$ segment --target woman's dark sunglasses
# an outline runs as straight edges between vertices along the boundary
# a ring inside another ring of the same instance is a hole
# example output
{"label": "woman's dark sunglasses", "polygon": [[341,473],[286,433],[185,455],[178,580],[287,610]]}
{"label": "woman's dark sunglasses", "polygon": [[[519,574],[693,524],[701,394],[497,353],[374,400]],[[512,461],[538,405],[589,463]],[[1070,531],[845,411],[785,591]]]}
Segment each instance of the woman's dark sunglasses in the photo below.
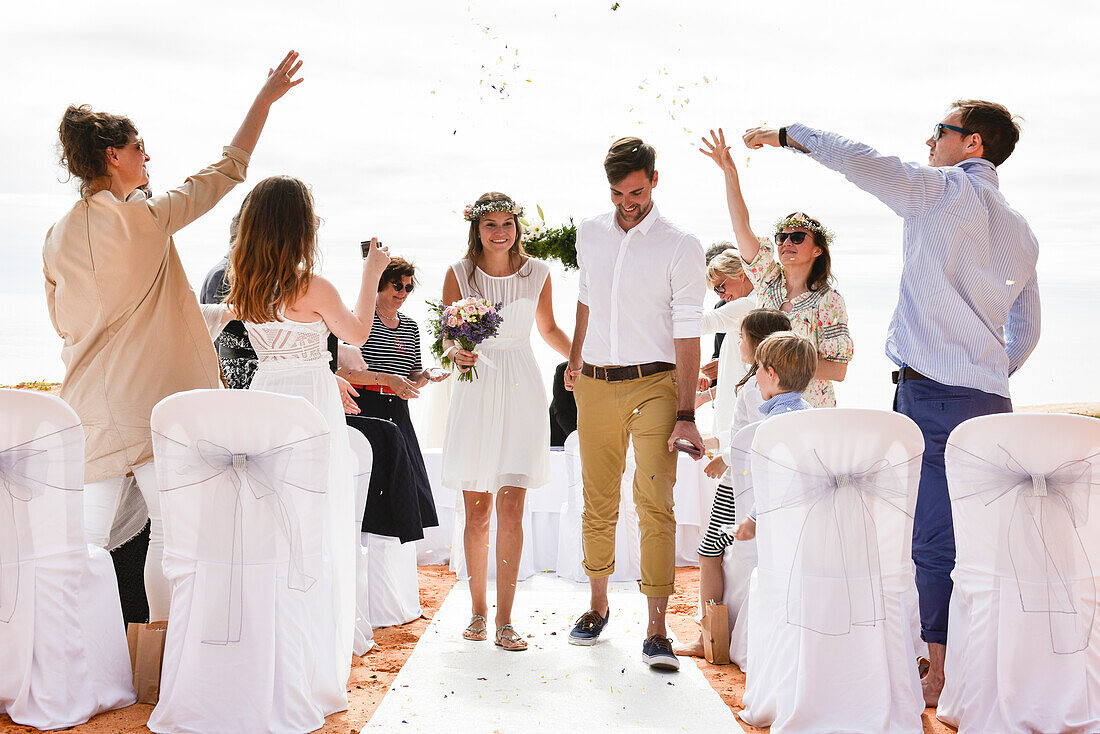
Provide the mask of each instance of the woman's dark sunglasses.
{"label": "woman's dark sunglasses", "polygon": [[807,236],[807,233],[802,231],[797,231],[793,232],[787,233],[780,232],[775,235],[775,240],[778,245],[781,245],[789,238],[792,244],[797,245],[801,245]]}
{"label": "woman's dark sunglasses", "polygon": [[394,282],[391,284],[395,291],[399,292],[403,290],[407,293],[412,293],[415,287],[414,283],[405,284]]}

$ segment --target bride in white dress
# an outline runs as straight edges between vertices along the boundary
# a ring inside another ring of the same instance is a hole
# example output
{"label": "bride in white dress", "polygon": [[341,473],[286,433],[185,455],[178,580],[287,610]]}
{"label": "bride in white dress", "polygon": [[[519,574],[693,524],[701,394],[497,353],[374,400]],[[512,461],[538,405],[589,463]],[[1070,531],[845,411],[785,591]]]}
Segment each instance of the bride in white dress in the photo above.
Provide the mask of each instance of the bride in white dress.
{"label": "bride in white dress", "polygon": [[477,364],[478,376],[471,382],[455,382],[441,457],[443,486],[462,490],[465,514],[464,549],[472,602],[472,620],[462,635],[469,640],[487,640],[487,565],[489,524],[494,503],[497,511],[496,645],[513,652],[526,649],[527,643],[510,625],[522,544],[522,520],[526,489],[542,486],[549,481],[549,419],[545,383],[535,360],[530,341],[532,325],[536,323],[543,340],[567,359],[572,342],[554,321],[548,264],[528,257],[522,247],[521,209],[506,195],[490,191],[467,209],[466,218],[471,222],[466,256],[446,272],[442,300],[445,305],[470,296],[503,303],[503,320],[497,336],[485,341],[472,353],[450,342],[443,343],[447,354],[462,372]]}
{"label": "bride in white dress", "polygon": [[[336,646],[332,655],[320,654],[321,659],[334,661],[317,672],[313,692],[325,715],[347,709],[346,685],[350,674],[355,616],[355,557],[358,534],[348,519],[355,513],[352,461],[341,396],[326,346],[329,331],[346,342],[360,347],[368,338],[373,320],[378,281],[390,257],[373,239],[369,257],[365,259],[359,296],[354,311],[348,311],[332,283],[312,273],[316,259],[316,221],[311,194],[303,182],[287,176],[275,176],[260,182],[251,192],[241,214],[239,231],[231,253],[229,306],[215,306],[215,320],[221,325],[234,318],[243,321],[260,362],[250,388],[306,398],[326,418],[330,431],[330,460],[325,505],[325,552],[332,562],[334,604],[332,624],[324,623],[318,634]],[[203,306],[210,320],[212,306]]]}

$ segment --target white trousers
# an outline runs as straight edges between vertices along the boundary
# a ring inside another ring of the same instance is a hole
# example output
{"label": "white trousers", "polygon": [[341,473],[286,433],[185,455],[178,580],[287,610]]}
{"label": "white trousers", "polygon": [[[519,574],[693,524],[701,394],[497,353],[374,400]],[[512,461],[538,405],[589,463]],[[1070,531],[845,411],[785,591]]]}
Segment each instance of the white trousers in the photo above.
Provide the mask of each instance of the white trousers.
{"label": "white trousers", "polygon": [[[168,618],[171,590],[162,568],[164,546],[163,529],[159,504],[159,491],[153,462],[149,462],[133,470],[135,479],[147,506],[150,520],[150,536],[144,572],[144,580],[149,609],[150,621],[162,621]],[[122,476],[87,484],[84,489],[83,498],[85,539],[87,543],[101,547],[106,547],[119,505],[126,479]]]}

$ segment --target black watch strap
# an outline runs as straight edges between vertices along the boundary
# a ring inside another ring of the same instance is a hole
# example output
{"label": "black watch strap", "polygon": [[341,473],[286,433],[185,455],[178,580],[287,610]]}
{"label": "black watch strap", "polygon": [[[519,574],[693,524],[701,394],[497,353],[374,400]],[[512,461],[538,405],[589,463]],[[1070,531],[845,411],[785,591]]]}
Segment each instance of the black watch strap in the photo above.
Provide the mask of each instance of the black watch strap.
{"label": "black watch strap", "polygon": [[779,128],[779,140],[780,146],[785,148],[788,147],[787,130],[786,126]]}

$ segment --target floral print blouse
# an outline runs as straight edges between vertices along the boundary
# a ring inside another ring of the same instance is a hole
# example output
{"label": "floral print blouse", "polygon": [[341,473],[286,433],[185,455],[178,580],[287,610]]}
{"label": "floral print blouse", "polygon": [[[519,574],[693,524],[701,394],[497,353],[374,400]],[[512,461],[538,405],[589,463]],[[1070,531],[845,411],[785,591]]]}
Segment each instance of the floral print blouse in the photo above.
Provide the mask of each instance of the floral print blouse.
{"label": "floral print blouse", "polygon": [[[846,363],[851,361],[854,349],[848,326],[848,317],[843,297],[829,285],[821,290],[808,292],[793,298],[789,314],[793,331],[810,339],[816,347],[819,358]],[[787,301],[787,287],[785,275],[781,265],[774,259],[774,245],[771,239],[759,237],[760,248],[756,257],[743,268],[754,286],[760,308],[781,309],[782,304]],[[813,378],[803,393],[803,398],[813,407],[832,407],[836,405],[832,381]]]}

